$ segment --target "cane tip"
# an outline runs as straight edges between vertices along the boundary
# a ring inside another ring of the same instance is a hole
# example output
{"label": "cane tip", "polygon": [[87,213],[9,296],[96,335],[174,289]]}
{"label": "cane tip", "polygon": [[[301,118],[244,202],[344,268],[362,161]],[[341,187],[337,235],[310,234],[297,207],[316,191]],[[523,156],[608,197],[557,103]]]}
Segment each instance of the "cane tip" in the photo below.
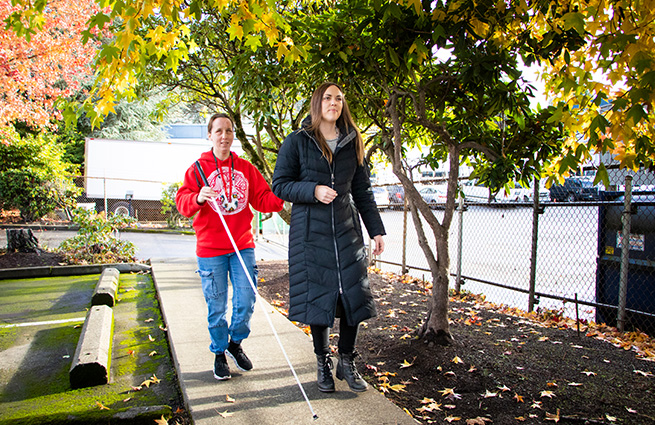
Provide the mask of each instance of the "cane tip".
{"label": "cane tip", "polygon": [[318,415],[316,414],[314,414],[313,417],[314,420],[317,420],[318,419]]}

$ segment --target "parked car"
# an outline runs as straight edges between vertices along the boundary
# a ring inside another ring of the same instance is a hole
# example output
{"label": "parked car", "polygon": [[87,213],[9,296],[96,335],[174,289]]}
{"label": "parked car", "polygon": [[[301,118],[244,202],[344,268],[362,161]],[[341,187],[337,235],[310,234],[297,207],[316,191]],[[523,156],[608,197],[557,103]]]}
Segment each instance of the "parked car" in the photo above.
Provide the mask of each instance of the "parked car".
{"label": "parked car", "polygon": [[445,186],[426,186],[419,190],[419,192],[425,202],[429,204],[433,208],[445,208],[445,204],[447,199],[447,190]]}
{"label": "parked car", "polygon": [[593,185],[593,181],[586,177],[570,177],[565,180],[564,184],[551,186],[550,191],[550,197],[551,201],[570,201],[570,202],[586,200],[599,200],[599,195],[598,188]]}
{"label": "parked car", "polygon": [[379,209],[388,208],[389,206],[389,200],[386,188],[381,186],[371,188],[373,192],[375,201]]}
{"label": "parked car", "polygon": [[497,202],[532,202],[533,198],[533,190],[529,188],[525,188],[518,183],[514,183],[514,187],[509,190],[507,194],[503,188],[494,197]]}
{"label": "parked car", "polygon": [[388,203],[393,206],[404,206],[404,189],[402,185],[391,185],[385,187],[387,192],[388,199]]}
{"label": "parked car", "polygon": [[477,184],[477,181],[467,180],[461,184],[461,188],[463,195],[465,199],[468,203],[488,203],[495,202],[494,196],[490,196],[490,189],[482,185]]}

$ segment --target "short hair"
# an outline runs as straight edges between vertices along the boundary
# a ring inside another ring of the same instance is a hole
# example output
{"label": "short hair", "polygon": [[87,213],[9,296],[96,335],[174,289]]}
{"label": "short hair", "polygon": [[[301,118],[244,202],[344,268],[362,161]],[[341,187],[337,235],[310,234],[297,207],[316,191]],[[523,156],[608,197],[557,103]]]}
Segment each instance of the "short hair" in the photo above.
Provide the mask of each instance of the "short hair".
{"label": "short hair", "polygon": [[228,119],[231,123],[234,130],[234,123],[232,119],[228,114],[224,113],[216,113],[210,117],[207,128],[208,128],[208,134],[210,134],[212,130],[214,120],[221,118],[225,118]]}

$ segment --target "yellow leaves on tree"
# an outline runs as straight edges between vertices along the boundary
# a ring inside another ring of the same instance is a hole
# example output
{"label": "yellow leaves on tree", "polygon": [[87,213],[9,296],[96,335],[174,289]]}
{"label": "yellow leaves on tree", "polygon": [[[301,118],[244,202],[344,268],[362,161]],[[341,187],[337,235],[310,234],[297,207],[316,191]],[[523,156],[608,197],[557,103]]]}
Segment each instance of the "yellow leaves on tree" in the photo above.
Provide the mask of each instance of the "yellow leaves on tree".
{"label": "yellow leaves on tree", "polygon": [[[87,29],[86,23],[90,16],[99,9],[92,0],[84,0],[72,2],[65,0],[50,0],[46,11],[31,22],[35,25],[40,25],[42,29],[31,34],[28,39],[18,35],[15,31],[21,31],[20,25],[14,25],[8,30],[4,24],[0,28],[0,127],[17,120],[26,122],[32,126],[49,126],[52,119],[60,119],[60,114],[56,103],[59,98],[70,96],[78,91],[85,76],[92,76],[90,66],[97,47],[94,43],[82,44],[82,32]],[[21,6],[12,6],[12,0],[0,0],[0,20],[5,21],[14,13],[26,12]]]}
{"label": "yellow leaves on tree", "polygon": [[574,165],[562,160],[567,154],[569,158],[577,156],[577,162],[584,162],[593,153],[611,153],[622,167],[635,169],[655,163],[655,136],[651,123],[654,118],[655,96],[655,1],[649,0],[642,2],[626,1],[617,9],[615,2],[593,0],[578,9],[577,2],[566,0],[559,2],[544,15],[537,13],[529,29],[535,36],[544,36],[554,30],[575,32],[582,41],[574,46],[562,49],[560,54],[551,62],[545,61],[542,75],[546,81],[546,87],[557,109],[557,113],[553,118],[559,120],[569,132],[570,136],[561,158],[554,162],[557,168],[575,169]]}

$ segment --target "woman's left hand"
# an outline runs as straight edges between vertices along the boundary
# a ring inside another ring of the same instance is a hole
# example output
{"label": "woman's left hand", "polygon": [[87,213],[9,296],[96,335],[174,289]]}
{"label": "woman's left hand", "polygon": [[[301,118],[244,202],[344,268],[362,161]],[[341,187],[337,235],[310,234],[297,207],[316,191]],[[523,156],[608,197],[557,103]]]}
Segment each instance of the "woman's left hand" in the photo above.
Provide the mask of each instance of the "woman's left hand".
{"label": "woman's left hand", "polygon": [[377,256],[381,254],[384,250],[384,243],[383,236],[381,235],[376,235],[373,239],[375,242],[375,248],[372,253]]}

